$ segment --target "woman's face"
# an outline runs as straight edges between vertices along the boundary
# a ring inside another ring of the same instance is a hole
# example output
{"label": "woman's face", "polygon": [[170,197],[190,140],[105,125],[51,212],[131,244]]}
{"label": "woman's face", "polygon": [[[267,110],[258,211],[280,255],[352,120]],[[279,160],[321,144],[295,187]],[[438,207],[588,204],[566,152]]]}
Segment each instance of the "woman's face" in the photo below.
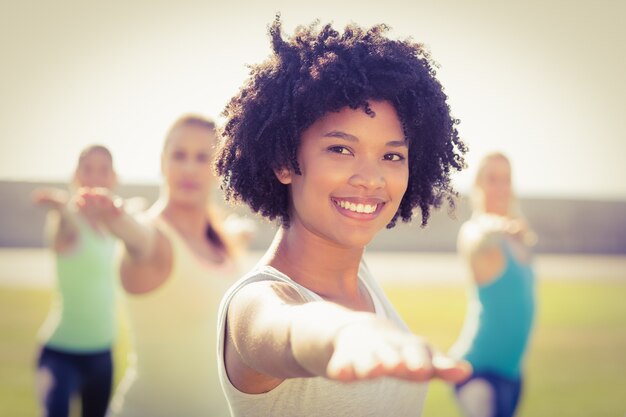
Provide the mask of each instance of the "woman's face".
{"label": "woman's face", "polygon": [[185,205],[193,205],[204,206],[210,194],[211,185],[216,181],[211,169],[211,164],[216,138],[215,133],[206,127],[193,125],[183,125],[173,130],[168,138],[162,156],[162,170],[166,184],[168,188],[170,201]]}
{"label": "woman's face", "polygon": [[487,161],[484,166],[482,172],[479,176],[477,183],[478,188],[482,191],[484,198],[485,212],[506,216],[509,211],[510,202],[512,197],[511,168],[508,160],[501,157],[494,157]]}
{"label": "woman's face", "polygon": [[74,176],[74,182],[77,187],[103,187],[109,189],[113,188],[117,181],[116,175],[114,171],[111,157],[106,152],[94,149],[83,156],[80,160]]}
{"label": "woman's face", "polygon": [[303,132],[297,156],[302,176],[286,170],[276,172],[281,183],[290,184],[291,199],[290,228],[299,228],[342,247],[362,247],[369,243],[376,233],[387,225],[397,211],[408,184],[408,149],[401,124],[395,109],[389,102],[373,102],[369,103],[376,116],[371,118],[361,109],[344,108],[337,112],[328,113]]}

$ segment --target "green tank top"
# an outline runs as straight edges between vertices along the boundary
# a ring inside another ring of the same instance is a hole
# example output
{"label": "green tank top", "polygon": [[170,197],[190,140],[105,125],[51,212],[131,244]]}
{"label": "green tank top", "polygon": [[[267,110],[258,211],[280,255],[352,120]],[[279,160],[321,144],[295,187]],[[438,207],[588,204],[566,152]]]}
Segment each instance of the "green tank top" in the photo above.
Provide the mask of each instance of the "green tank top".
{"label": "green tank top", "polygon": [[66,351],[77,352],[90,352],[111,349],[116,331],[115,283],[116,271],[114,263],[115,240],[112,236],[99,234],[89,227],[83,219],[79,219],[79,239],[75,249],[68,253],[56,255],[57,290],[51,311],[42,329],[42,336],[46,346]]}

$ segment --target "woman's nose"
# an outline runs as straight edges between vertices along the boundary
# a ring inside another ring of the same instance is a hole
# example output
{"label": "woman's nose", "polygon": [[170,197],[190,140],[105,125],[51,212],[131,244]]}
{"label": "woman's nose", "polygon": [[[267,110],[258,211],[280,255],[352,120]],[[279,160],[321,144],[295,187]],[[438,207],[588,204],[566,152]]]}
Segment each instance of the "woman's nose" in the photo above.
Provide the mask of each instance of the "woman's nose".
{"label": "woman's nose", "polygon": [[365,161],[358,165],[357,169],[350,179],[350,183],[355,186],[370,189],[378,189],[385,186],[385,179],[382,167],[380,167],[377,161]]}

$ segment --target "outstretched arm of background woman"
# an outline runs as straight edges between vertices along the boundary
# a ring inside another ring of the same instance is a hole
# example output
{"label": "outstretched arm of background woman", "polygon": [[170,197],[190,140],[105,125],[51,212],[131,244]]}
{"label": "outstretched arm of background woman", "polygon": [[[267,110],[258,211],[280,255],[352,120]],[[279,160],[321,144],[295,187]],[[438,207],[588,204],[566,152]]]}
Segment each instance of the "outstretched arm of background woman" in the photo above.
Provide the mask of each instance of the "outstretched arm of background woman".
{"label": "outstretched arm of background woman", "polygon": [[107,188],[82,188],[77,195],[77,205],[80,211],[88,218],[103,225],[114,235],[123,241],[130,256],[139,260],[149,259],[154,248],[155,232],[154,226],[126,212],[122,198],[115,196]]}
{"label": "outstretched arm of background woman", "polygon": [[69,195],[65,190],[52,188],[39,188],[34,191],[32,195],[32,199],[35,204],[48,210],[45,229],[46,239],[57,253],[63,253],[72,249],[78,240],[79,231],[76,221],[75,214],[70,211],[68,207],[69,201]]}
{"label": "outstretched arm of background woman", "polygon": [[127,292],[137,294],[150,292],[161,285],[169,276],[172,264],[171,260],[172,254],[169,242],[153,223],[144,217],[128,213],[125,209],[121,199],[112,195],[107,189],[93,188],[81,190],[78,197],[77,204],[80,210],[88,217],[96,219],[100,222],[114,235],[124,242],[126,249],[120,267],[120,274],[122,285]]}

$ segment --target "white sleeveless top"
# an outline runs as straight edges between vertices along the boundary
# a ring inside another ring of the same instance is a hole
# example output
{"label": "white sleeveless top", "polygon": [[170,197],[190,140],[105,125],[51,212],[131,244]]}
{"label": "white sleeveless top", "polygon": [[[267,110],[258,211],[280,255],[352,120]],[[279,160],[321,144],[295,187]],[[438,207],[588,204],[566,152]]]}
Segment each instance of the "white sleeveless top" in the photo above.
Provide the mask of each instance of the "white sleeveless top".
{"label": "white sleeveless top", "polygon": [[126,305],[130,323],[131,339],[134,350],[130,365],[114,397],[111,408],[113,415],[127,417],[188,417],[229,416],[228,407],[220,387],[215,359],[216,353],[215,329],[219,302],[226,290],[235,280],[235,269],[231,261],[220,264],[214,264],[195,255],[175,229],[162,218],[156,218],[156,226],[168,238],[172,248],[172,269],[169,277],[162,285],[149,293],[136,295],[126,294]]}
{"label": "white sleeveless top", "polygon": [[[320,296],[295,282],[271,266],[263,265],[252,271],[236,283],[223,298],[219,311],[218,324],[218,368],[221,384],[230,406],[232,417],[254,416],[259,417],[274,416],[287,417],[312,416],[316,417],[407,416],[421,416],[427,389],[427,383],[414,383],[392,378],[380,378],[372,380],[349,383],[343,383],[320,377],[287,379],[269,392],[260,394],[248,394],[240,391],[232,385],[227,375],[224,362],[224,344],[227,313],[230,302],[237,291],[252,282],[265,281],[279,281],[292,285],[307,301],[317,301],[322,300]],[[358,276],[372,298],[377,315],[388,318],[404,329],[408,329],[385,296],[382,290],[371,277],[368,269],[362,261]]]}

